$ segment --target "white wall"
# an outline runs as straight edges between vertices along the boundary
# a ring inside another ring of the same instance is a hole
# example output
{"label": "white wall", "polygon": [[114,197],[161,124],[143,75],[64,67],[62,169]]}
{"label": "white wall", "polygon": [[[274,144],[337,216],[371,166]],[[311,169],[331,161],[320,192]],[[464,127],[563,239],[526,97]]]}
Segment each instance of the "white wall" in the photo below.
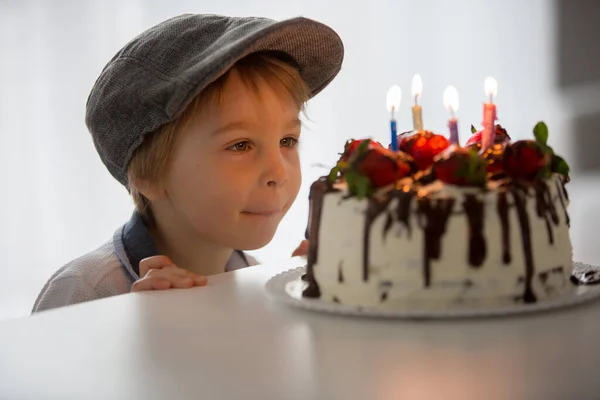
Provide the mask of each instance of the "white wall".
{"label": "white wall", "polygon": [[128,219],[132,206],[125,190],[108,174],[95,152],[84,122],[84,107],[89,90],[103,65],[124,43],[140,31],[168,17],[185,12],[222,13],[236,15],[258,15],[281,18],[303,15],[328,23],[341,34],[346,46],[345,66],[336,81],[310,104],[311,121],[304,133],[304,185],[297,201],[271,244],[255,254],[265,262],[288,256],[303,235],[306,224],[308,185],[325,171],[312,164],[333,162],[346,138],[372,136],[385,142],[388,138],[385,93],[390,84],[400,84],[405,96],[398,129],[410,128],[411,120],[408,102],[411,76],[418,71],[424,79],[423,107],[425,128],[446,132],[446,115],[442,102],[442,92],[447,83],[457,86],[462,104],[458,114],[464,139],[470,124],[481,122],[484,77],[492,75],[500,82],[497,101],[500,120],[515,138],[527,137],[536,121],[543,119],[550,125],[552,142],[569,156],[565,122],[569,112],[555,88],[554,19],[552,2],[541,0],[514,0],[492,1],[470,0],[396,0],[360,2],[345,0],[311,0],[288,2],[280,0],[172,0],[168,1],[118,0],[0,0],[0,247],[0,319],[27,315],[38,291],[52,272],[68,261],[108,240],[115,229]]}

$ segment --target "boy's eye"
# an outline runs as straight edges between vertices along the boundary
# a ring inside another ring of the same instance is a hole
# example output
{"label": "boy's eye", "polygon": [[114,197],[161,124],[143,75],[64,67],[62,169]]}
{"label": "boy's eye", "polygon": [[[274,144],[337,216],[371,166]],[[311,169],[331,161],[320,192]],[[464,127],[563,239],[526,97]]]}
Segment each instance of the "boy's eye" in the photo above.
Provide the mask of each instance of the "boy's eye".
{"label": "boy's eye", "polygon": [[249,150],[250,146],[250,143],[247,141],[242,141],[244,142],[239,142],[229,147],[228,150],[240,152],[243,152]]}
{"label": "boy's eye", "polygon": [[293,137],[286,137],[280,141],[280,145],[283,147],[293,147],[297,145],[299,140]]}

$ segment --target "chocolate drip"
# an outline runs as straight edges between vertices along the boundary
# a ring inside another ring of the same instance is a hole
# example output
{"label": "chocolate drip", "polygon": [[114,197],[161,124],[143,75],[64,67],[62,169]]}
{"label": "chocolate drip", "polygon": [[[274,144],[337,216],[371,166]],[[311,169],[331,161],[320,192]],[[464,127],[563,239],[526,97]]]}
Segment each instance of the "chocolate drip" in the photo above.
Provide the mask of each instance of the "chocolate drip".
{"label": "chocolate drip", "polygon": [[469,225],[469,262],[471,266],[478,267],[482,265],[485,259],[486,253],[486,242],[483,233],[483,225],[484,205],[482,201],[478,200],[476,196],[468,193],[465,197],[463,205],[464,210],[467,216]]}
{"label": "chocolate drip", "polygon": [[339,283],[343,283],[344,282],[344,278],[342,269],[343,263],[341,260],[338,266],[338,281]]}
{"label": "chocolate drip", "polygon": [[498,198],[497,209],[500,219],[502,231],[502,254],[504,264],[508,264],[511,262],[510,243],[510,230],[508,212],[508,204],[507,195],[506,191],[503,191],[498,194]]}
{"label": "chocolate drip", "polygon": [[546,183],[542,181],[535,183],[534,188],[536,195],[536,209],[538,217],[543,218],[546,223],[548,234],[549,243],[554,244],[554,236],[551,222],[557,225],[559,221],[556,209],[550,195],[549,189]]}
{"label": "chocolate drip", "polygon": [[562,191],[566,200],[569,201],[569,196],[565,186],[565,182],[564,180],[560,183],[562,190]]}
{"label": "chocolate drip", "polygon": [[525,194],[524,189],[512,185],[511,190],[514,199],[521,230],[523,247],[525,259],[525,289],[523,299],[525,303],[532,303],[537,301],[536,297],[532,289],[532,284],[534,269],[530,229],[530,225],[525,205]]}
{"label": "chocolate drip", "polygon": [[363,281],[367,281],[369,273],[369,254],[370,248],[371,226],[375,218],[386,208],[389,203],[390,199],[389,197],[384,200],[380,200],[374,197],[368,198],[368,204],[365,219],[365,225],[363,235]]}
{"label": "chocolate drip", "polygon": [[424,263],[423,270],[425,287],[429,287],[431,279],[431,266],[430,264],[432,259],[439,259],[441,252],[441,236],[445,233],[447,222],[452,211],[454,203],[454,199],[440,199],[434,201],[427,197],[419,199],[418,209],[420,225],[424,230],[425,235],[424,256]]}
{"label": "chocolate drip", "polygon": [[563,197],[564,189],[564,185],[562,185],[557,180],[556,183],[557,193],[562,207],[564,212],[566,224],[570,227],[570,219],[565,202],[564,198]]}
{"label": "chocolate drip", "polygon": [[322,177],[313,183],[310,190],[309,198],[311,213],[308,228],[309,250],[308,248],[306,280],[309,286],[303,292],[303,297],[317,298],[321,295],[319,286],[314,276],[314,266],[317,261],[319,238],[319,233],[323,202],[325,194],[330,190],[326,177]]}
{"label": "chocolate drip", "polygon": [[384,238],[386,237],[393,223],[393,219],[391,213],[388,212],[387,215],[383,234]]}
{"label": "chocolate drip", "polygon": [[387,292],[383,292],[380,297],[380,302],[382,302],[386,301],[388,297],[388,293]]}
{"label": "chocolate drip", "polygon": [[405,190],[395,192],[398,200],[397,212],[397,216],[398,220],[404,225],[407,230],[409,239],[412,235],[412,231],[410,221],[410,205],[415,193],[411,188],[409,192],[403,191]]}

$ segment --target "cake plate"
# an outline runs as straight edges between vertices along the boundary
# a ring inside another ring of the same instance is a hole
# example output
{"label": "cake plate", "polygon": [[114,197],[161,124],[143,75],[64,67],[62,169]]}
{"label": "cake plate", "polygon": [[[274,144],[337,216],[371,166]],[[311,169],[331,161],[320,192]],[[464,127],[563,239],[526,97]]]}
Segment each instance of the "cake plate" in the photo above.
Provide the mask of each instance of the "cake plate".
{"label": "cake plate", "polygon": [[[455,307],[441,310],[421,309],[413,307],[401,308],[381,308],[346,305],[324,300],[307,298],[302,297],[302,292],[308,284],[300,278],[306,271],[306,267],[299,267],[281,273],[271,278],[266,284],[267,292],[275,299],[284,304],[308,310],[336,314],[355,316],[408,319],[470,318],[515,315],[552,310],[581,304],[596,299],[600,297],[600,284],[572,284],[570,290],[557,297],[528,304],[520,303],[495,307],[476,308],[468,307]],[[579,277],[581,281],[591,281],[593,277],[596,282],[600,281],[600,268],[574,261],[573,266],[575,276]]]}

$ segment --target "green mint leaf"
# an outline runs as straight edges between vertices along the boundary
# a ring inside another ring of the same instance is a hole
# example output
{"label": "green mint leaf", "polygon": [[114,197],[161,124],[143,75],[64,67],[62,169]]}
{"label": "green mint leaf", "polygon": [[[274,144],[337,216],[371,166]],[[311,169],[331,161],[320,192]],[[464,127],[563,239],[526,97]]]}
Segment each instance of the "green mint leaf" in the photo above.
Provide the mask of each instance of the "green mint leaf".
{"label": "green mint leaf", "polygon": [[566,161],[561,157],[556,155],[554,155],[552,159],[551,166],[552,171],[560,174],[565,176],[569,176],[568,175],[570,171],[570,168]]}
{"label": "green mint leaf", "polygon": [[473,126],[475,125],[471,125],[471,133],[476,133],[477,131],[477,129]]}
{"label": "green mint leaf", "polygon": [[548,136],[548,129],[545,123],[540,121],[535,126],[533,131],[535,137],[537,141],[545,145],[547,144]]}
{"label": "green mint leaf", "polygon": [[328,176],[328,182],[331,184],[333,184],[337,178],[339,173],[340,169],[338,165],[336,165],[336,166],[332,168]]}
{"label": "green mint leaf", "polygon": [[362,198],[368,196],[370,193],[370,181],[367,176],[361,175],[359,173],[358,177],[356,190],[357,188],[356,194],[358,198]]}
{"label": "green mint leaf", "polygon": [[368,148],[370,144],[370,140],[368,139],[364,139],[360,144],[357,150],[357,153],[360,154],[364,153]]}

